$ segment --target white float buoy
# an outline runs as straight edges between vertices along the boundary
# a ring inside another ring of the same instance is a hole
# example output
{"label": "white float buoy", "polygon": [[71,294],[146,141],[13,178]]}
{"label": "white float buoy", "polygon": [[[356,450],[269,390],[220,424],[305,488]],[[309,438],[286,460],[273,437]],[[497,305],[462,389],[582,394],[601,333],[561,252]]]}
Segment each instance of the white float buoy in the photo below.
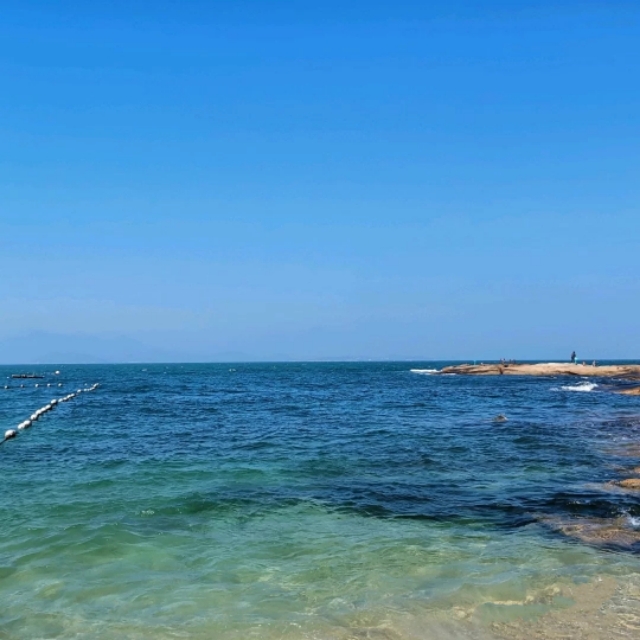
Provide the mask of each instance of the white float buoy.
{"label": "white float buoy", "polygon": [[4,439],[7,440],[14,438],[17,436],[17,431],[12,429],[5,431]]}

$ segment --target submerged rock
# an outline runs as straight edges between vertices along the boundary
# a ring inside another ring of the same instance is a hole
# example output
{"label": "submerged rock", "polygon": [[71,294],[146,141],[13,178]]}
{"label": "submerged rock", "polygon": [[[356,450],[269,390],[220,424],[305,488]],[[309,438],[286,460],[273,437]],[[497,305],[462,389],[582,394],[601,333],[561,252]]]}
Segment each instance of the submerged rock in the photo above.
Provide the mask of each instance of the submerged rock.
{"label": "submerged rock", "polygon": [[632,388],[627,389],[620,391],[616,392],[623,395],[636,396],[640,396],[640,387],[634,387]]}
{"label": "submerged rock", "polygon": [[621,457],[640,458],[640,444],[634,443],[626,443],[605,448],[606,452],[612,455]]}
{"label": "submerged rock", "polygon": [[552,529],[569,537],[590,545],[614,547],[630,550],[637,550],[640,545],[640,530],[632,529],[627,518],[617,518],[613,519],[597,518],[564,519],[556,518],[543,518],[541,521]]}

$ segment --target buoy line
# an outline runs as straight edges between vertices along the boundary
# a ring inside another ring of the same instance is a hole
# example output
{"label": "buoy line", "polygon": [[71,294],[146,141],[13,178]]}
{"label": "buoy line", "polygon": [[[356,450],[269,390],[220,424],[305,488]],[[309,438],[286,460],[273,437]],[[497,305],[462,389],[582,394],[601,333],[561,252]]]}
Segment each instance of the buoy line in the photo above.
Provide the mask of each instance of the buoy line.
{"label": "buoy line", "polygon": [[0,441],[0,446],[7,441],[16,438],[22,431],[31,427],[34,423],[38,421],[41,416],[54,409],[60,403],[66,402],[76,397],[82,393],[92,392],[98,388],[99,384],[95,383],[91,387],[80,389],[61,398],[54,398],[49,403],[38,409],[26,420],[17,425],[17,429],[10,429],[5,432],[4,439]]}
{"label": "buoy line", "polygon": [[[48,388],[57,386],[58,388],[63,387],[63,383],[62,382],[58,383],[35,383],[33,388],[44,388],[45,386]],[[11,386],[7,384],[3,385],[4,390],[25,389],[29,387],[22,383],[18,386]]]}

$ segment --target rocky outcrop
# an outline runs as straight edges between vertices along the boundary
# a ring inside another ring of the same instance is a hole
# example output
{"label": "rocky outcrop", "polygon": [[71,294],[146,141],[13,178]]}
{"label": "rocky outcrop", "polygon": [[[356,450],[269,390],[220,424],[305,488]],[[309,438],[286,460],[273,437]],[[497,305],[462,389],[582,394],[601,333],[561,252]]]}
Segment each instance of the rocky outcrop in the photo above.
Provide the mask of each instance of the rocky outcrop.
{"label": "rocky outcrop", "polygon": [[[581,364],[561,363],[512,364],[493,363],[495,364],[463,364],[444,367],[439,374],[482,375],[509,375],[532,376],[564,376],[597,377],[640,379],[640,365],[606,365],[602,366]],[[640,395],[640,386],[636,390],[630,389],[624,391],[629,395]]]}
{"label": "rocky outcrop", "polygon": [[614,484],[626,489],[636,490],[640,491],[640,478],[630,478],[618,481]]}

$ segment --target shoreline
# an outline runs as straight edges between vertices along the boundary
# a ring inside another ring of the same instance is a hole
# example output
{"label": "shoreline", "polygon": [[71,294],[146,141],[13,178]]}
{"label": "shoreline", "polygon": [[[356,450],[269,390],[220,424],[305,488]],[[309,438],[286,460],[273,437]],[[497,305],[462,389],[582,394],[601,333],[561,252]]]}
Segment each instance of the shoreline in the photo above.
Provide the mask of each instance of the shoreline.
{"label": "shoreline", "polygon": [[[525,364],[500,363],[484,364],[463,364],[444,367],[438,374],[487,375],[552,376],[592,377],[640,379],[640,365],[636,364],[622,365],[605,365],[601,366],[595,365],[547,362],[549,363]],[[640,390],[636,392],[628,395],[640,394]]]}

